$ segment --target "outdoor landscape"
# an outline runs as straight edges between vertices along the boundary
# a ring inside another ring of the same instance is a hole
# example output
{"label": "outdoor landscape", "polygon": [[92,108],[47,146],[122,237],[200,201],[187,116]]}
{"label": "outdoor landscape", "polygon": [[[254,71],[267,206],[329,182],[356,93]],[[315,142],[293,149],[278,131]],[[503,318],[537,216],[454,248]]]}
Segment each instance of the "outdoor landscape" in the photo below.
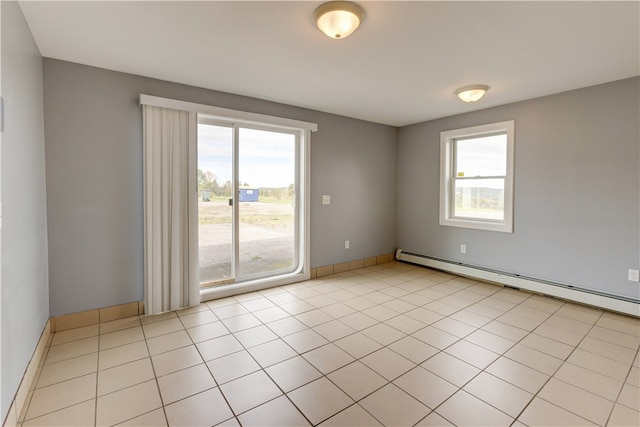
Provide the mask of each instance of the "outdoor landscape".
{"label": "outdoor landscape", "polygon": [[[294,260],[294,208],[293,204],[294,184],[280,188],[255,188],[258,192],[258,201],[239,202],[239,259],[236,276],[250,276],[269,271],[292,268]],[[199,207],[200,283],[205,286],[227,283],[233,278],[232,265],[232,208],[229,203],[231,196],[232,186],[230,181],[220,184],[213,173],[198,170],[198,181],[200,198]],[[247,183],[243,183],[242,188],[253,188]]]}

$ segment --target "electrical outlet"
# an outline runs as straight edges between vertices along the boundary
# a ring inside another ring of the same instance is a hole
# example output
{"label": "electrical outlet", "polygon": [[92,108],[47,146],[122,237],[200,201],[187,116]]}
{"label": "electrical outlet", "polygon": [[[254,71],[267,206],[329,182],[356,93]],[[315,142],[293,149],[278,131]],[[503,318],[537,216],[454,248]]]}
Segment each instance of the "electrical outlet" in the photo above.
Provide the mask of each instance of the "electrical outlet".
{"label": "electrical outlet", "polygon": [[345,242],[345,249],[349,249],[350,247],[350,242],[351,241],[347,240]]}
{"label": "electrical outlet", "polygon": [[634,269],[629,269],[628,272],[628,280],[634,282],[639,282],[640,280],[640,270]]}
{"label": "electrical outlet", "polygon": [[461,244],[460,247],[460,252],[464,254],[465,254],[467,249],[466,244]]}
{"label": "electrical outlet", "polygon": [[322,198],[322,204],[325,205],[330,205],[330,195],[323,195]]}

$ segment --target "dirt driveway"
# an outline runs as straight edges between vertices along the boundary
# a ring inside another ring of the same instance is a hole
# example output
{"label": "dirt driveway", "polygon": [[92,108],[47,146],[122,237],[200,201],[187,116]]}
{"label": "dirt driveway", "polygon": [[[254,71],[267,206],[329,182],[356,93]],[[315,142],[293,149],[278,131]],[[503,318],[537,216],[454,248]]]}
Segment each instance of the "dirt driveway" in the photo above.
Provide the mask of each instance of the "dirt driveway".
{"label": "dirt driveway", "polygon": [[[240,275],[247,275],[290,267],[293,263],[294,235],[293,207],[288,204],[253,202],[240,205],[239,247],[240,257],[238,269]],[[232,243],[231,209],[225,201],[212,201],[199,203],[200,224],[199,229],[200,263],[200,281],[204,282],[231,278]]]}

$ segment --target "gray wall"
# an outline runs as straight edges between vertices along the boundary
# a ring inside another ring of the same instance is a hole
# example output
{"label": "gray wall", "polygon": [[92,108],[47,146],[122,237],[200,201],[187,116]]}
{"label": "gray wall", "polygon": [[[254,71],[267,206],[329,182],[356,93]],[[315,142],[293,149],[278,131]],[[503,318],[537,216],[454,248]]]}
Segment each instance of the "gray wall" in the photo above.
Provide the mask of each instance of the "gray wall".
{"label": "gray wall", "polygon": [[[640,298],[640,286],[627,280],[627,269],[640,267],[640,192],[639,77],[597,86],[400,128],[398,140],[397,246],[412,251],[467,263],[575,285],[612,294]],[[511,119],[515,119],[515,197],[513,234],[439,226],[439,140],[441,131]],[[467,244],[467,254],[460,254],[459,244]]]}
{"label": "gray wall", "polygon": [[[137,100],[140,93],[318,123],[319,131],[312,134],[311,167],[311,266],[315,267],[372,256],[393,251],[395,231],[396,151],[396,128],[342,117],[310,110],[131,75],[50,59],[44,59],[44,87],[49,239],[50,297],[51,315],[59,315],[139,300],[143,298],[142,135],[142,114]],[[328,206],[321,205],[321,194],[330,194],[333,202]],[[345,251],[343,242],[351,240],[351,249]]]}
{"label": "gray wall", "polygon": [[1,281],[1,343],[1,389],[0,416],[4,419],[48,318],[49,313],[48,302],[47,238],[43,109],[42,60],[17,2],[2,1],[1,5],[2,55],[1,86],[5,107],[5,129],[2,136],[1,192],[2,196]]}

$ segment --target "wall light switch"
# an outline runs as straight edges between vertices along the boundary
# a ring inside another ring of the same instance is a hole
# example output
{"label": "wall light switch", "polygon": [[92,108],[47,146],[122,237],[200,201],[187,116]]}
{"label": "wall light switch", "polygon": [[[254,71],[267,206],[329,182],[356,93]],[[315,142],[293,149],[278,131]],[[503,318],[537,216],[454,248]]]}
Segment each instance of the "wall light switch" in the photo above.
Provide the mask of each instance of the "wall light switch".
{"label": "wall light switch", "polygon": [[330,205],[330,195],[323,195],[322,198],[322,204],[325,205]]}

